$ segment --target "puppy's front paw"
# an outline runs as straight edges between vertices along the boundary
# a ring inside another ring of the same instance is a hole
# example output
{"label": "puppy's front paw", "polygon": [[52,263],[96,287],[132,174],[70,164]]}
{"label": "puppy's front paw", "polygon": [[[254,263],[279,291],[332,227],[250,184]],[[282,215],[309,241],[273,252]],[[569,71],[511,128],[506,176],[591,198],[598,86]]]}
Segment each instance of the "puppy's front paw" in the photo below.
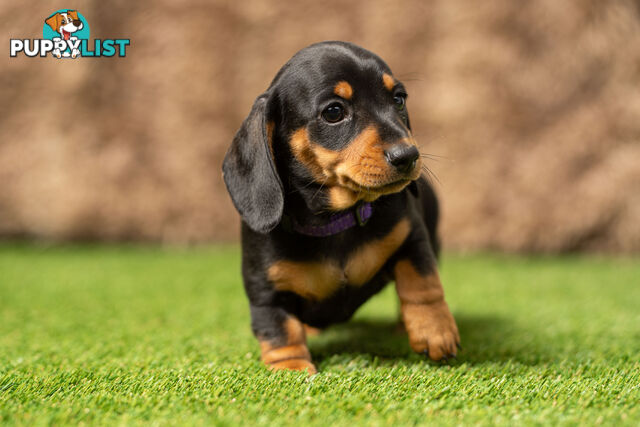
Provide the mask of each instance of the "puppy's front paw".
{"label": "puppy's front paw", "polygon": [[274,370],[283,370],[281,369],[300,371],[307,371],[308,375],[313,375],[317,373],[317,370],[314,364],[309,361],[305,359],[290,359],[272,363],[268,365],[269,369]]}
{"label": "puppy's front paw", "polygon": [[305,331],[305,335],[308,336],[318,336],[322,333],[322,329],[307,325],[308,324],[303,324],[304,329]]}
{"label": "puppy's front paw", "polygon": [[300,371],[306,371],[310,375],[317,374],[317,369],[311,361],[310,354],[305,344],[296,344],[279,347],[273,347],[267,342],[261,343],[262,351],[262,359],[269,369],[274,370],[280,370],[284,369]]}
{"label": "puppy's front paw", "polygon": [[460,343],[459,333],[454,319],[445,301],[443,301],[427,304],[403,304],[402,309],[404,322],[409,336],[410,345],[415,352],[426,354],[432,359],[438,361],[438,360],[456,357],[457,353],[457,348]]}

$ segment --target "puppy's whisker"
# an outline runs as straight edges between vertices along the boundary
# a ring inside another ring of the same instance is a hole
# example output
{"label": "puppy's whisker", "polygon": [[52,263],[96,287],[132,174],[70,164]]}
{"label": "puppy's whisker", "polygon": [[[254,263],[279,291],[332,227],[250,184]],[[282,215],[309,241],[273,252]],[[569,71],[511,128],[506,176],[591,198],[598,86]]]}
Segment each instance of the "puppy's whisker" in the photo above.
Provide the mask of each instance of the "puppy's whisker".
{"label": "puppy's whisker", "polygon": [[362,185],[358,184],[358,193],[357,198],[360,199],[361,194],[362,196],[363,189]]}
{"label": "puppy's whisker", "polygon": [[306,184],[298,188],[295,188],[295,186],[290,190],[288,194],[300,193],[301,191],[301,190],[305,189],[314,184],[316,184],[318,183],[312,180]]}
{"label": "puppy's whisker", "polygon": [[420,157],[423,158],[435,161],[440,161],[445,160],[451,162],[455,161],[454,160],[448,157],[429,153],[420,153]]}
{"label": "puppy's whisker", "polygon": [[421,154],[420,156],[421,158],[437,162],[440,162],[440,159],[431,157],[429,155]]}
{"label": "puppy's whisker", "polygon": [[315,192],[311,198],[311,200],[312,202],[315,198],[320,192],[323,188],[328,179],[329,178],[325,178],[325,179],[321,184],[317,191]]}
{"label": "puppy's whisker", "polygon": [[427,178],[430,182],[434,183],[433,182],[429,177],[431,177],[441,185],[442,185],[442,183],[433,171],[430,170],[427,166],[423,164],[421,168],[421,170],[427,174]]}

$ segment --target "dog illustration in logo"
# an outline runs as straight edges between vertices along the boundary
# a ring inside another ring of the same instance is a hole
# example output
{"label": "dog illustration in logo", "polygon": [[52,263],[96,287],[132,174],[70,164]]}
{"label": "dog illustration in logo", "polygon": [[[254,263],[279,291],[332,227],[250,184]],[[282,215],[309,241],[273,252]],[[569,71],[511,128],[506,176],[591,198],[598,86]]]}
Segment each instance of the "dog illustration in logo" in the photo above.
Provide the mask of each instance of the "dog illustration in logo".
{"label": "dog illustration in logo", "polygon": [[[54,42],[71,40],[72,41],[77,40],[77,37],[71,35],[82,29],[84,25],[80,19],[76,10],[68,10],[65,12],[58,12],[47,18],[44,22],[48,25],[57,33],[59,33],[61,37],[57,37],[53,39]],[[75,48],[70,53],[68,50],[54,49],[53,51],[53,55],[60,59],[62,57],[70,57],[75,59],[80,53],[79,49]]]}

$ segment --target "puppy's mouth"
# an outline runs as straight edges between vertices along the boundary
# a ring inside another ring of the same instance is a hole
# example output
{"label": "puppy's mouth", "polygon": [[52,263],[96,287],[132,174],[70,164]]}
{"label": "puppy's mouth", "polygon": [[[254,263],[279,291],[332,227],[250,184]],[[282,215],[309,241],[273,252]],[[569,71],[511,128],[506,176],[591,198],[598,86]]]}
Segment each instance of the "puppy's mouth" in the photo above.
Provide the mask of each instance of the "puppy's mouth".
{"label": "puppy's mouth", "polygon": [[71,33],[63,29],[61,29],[64,40],[69,40],[70,38]]}
{"label": "puppy's mouth", "polygon": [[359,193],[365,193],[371,195],[382,195],[389,194],[401,191],[408,184],[419,177],[421,169],[421,162],[417,161],[410,169],[401,173],[399,172],[386,170],[380,172],[381,167],[377,166],[368,171],[365,170],[355,174],[338,174],[338,184],[352,191]]}
{"label": "puppy's mouth", "polygon": [[403,188],[413,180],[407,178],[403,178],[389,183],[378,186],[368,188],[369,191],[377,193],[386,194],[400,191]]}
{"label": "puppy's mouth", "polygon": [[405,177],[384,184],[368,185],[362,185],[351,179],[347,178],[343,180],[342,186],[354,192],[366,195],[377,196],[399,192],[413,180]]}
{"label": "puppy's mouth", "polygon": [[329,203],[331,210],[341,210],[349,208],[359,201],[373,202],[380,197],[402,191],[409,183],[418,178],[419,173],[415,176],[403,176],[391,181],[387,180],[379,182],[369,182],[365,185],[354,180],[343,176],[329,188]]}

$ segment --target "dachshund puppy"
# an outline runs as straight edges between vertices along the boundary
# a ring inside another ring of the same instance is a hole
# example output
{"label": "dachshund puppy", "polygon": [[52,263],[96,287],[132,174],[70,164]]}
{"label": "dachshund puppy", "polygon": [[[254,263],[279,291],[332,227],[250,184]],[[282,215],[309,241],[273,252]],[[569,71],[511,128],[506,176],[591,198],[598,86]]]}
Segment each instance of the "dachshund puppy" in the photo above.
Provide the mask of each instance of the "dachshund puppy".
{"label": "dachshund puppy", "polygon": [[260,343],[262,359],[271,369],[307,370],[312,375],[316,370],[306,344],[304,325],[320,328],[349,319],[360,305],[383,288],[389,281],[394,281],[401,304],[402,316],[412,349],[437,361],[455,356],[459,342],[457,326],[445,300],[436,264],[439,247],[437,238],[438,206],[434,192],[421,173],[421,157],[412,134],[406,103],[407,95],[405,87],[378,56],[358,46],[344,42],[321,42],[301,50],[282,67],[267,90],[257,98],[248,116],[235,136],[223,162],[224,180],[232,200],[242,219],[242,271],[246,293],[249,299],[253,331]]}

